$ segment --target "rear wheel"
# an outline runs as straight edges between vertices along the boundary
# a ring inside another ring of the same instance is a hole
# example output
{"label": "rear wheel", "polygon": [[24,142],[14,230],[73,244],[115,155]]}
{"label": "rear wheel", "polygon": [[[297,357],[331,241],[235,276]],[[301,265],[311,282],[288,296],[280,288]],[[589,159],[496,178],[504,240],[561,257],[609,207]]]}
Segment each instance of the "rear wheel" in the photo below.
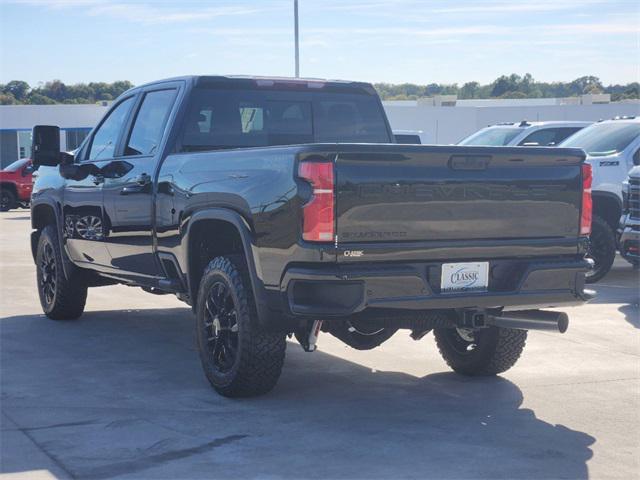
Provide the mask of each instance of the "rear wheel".
{"label": "rear wheel", "polygon": [[88,287],[82,276],[81,272],[74,266],[71,270],[70,277],[66,277],[63,267],[63,252],[61,252],[55,226],[49,225],[42,230],[39,238],[36,256],[37,276],[37,284],[40,301],[43,311],[47,317],[56,320],[69,320],[79,318],[83,313],[86,301]]}
{"label": "rear wheel", "polygon": [[513,366],[521,355],[526,342],[527,332],[523,330],[510,329],[497,327],[489,327],[476,330],[452,328],[435,328],[434,334],[438,348],[444,360],[454,371],[466,375],[494,375],[504,372]]}
{"label": "rear wheel", "polygon": [[10,190],[4,188],[0,190],[0,211],[8,211],[16,207],[16,198],[14,193]]}
{"label": "rear wheel", "polygon": [[612,266],[616,255],[616,242],[614,233],[608,223],[598,215],[594,215],[592,222],[592,232],[590,236],[588,250],[586,256],[595,262],[593,267],[586,275],[586,283],[595,283],[604,277],[608,273]]}
{"label": "rear wheel", "polygon": [[218,257],[209,263],[203,275],[199,289],[196,311],[196,330],[197,344],[202,365],[208,380],[219,394],[229,397],[245,397],[261,395],[271,390],[276,384],[280,376],[285,356],[286,342],[284,333],[265,332],[259,325],[250,282],[243,258],[239,256],[229,257]]}

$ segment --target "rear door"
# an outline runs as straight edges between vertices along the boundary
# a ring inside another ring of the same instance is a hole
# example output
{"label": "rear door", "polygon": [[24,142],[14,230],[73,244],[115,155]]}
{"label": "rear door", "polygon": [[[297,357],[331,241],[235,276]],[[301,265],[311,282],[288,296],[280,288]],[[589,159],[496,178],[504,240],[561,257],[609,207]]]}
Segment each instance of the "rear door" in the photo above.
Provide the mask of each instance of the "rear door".
{"label": "rear door", "polygon": [[137,277],[154,277],[161,276],[161,270],[153,255],[153,191],[155,170],[161,156],[162,146],[169,117],[172,112],[179,86],[175,84],[161,84],[143,92],[124,136],[120,153],[114,164],[115,174],[106,176],[104,184],[104,208],[110,219],[110,234],[106,239],[106,244],[112,259],[112,265],[126,274],[131,274]]}
{"label": "rear door", "polygon": [[581,164],[585,156],[580,150],[572,149],[493,147],[448,147],[384,145],[339,145],[336,163],[336,209],[338,242],[342,245],[350,243],[441,242],[463,242],[469,245],[489,240],[540,239],[578,239],[581,194]]}

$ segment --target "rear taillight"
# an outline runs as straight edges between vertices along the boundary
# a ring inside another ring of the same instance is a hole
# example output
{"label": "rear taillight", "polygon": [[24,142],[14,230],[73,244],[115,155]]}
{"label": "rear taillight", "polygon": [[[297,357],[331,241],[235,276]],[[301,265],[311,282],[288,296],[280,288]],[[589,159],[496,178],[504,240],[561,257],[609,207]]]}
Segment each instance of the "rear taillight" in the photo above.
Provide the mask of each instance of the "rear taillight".
{"label": "rear taillight", "polygon": [[593,208],[591,191],[592,185],[592,168],[590,164],[582,164],[582,185],[583,189],[582,198],[582,206],[580,226],[580,235],[590,235],[592,226],[592,212]]}
{"label": "rear taillight", "polygon": [[334,205],[334,175],[333,162],[302,162],[299,166],[298,175],[311,184],[313,194],[311,198],[303,207],[303,239],[307,241],[324,242],[333,241],[335,232]]}

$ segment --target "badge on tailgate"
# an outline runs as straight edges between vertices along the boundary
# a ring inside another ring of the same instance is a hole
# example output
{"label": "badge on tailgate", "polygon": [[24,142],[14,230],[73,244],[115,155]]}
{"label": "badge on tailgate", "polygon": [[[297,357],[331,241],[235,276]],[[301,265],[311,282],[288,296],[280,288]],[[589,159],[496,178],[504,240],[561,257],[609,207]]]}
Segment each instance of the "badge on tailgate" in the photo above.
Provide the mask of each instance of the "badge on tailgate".
{"label": "badge on tailgate", "polygon": [[441,292],[445,293],[468,292],[466,291],[477,292],[487,291],[488,284],[489,262],[475,262],[473,263],[448,263],[442,265],[441,284]]}

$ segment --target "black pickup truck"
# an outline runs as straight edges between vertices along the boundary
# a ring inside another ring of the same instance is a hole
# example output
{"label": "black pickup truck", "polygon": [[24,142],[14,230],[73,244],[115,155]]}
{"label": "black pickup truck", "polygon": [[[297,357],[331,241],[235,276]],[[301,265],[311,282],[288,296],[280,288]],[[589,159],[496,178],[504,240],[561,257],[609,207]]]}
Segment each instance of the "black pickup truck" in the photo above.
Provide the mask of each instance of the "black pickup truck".
{"label": "black pickup truck", "polygon": [[32,157],[38,171],[32,198],[32,249],[37,268],[37,286],[43,310],[52,319],[73,319],[82,315],[89,287],[121,283],[157,294],[173,293],[193,307],[196,319],[197,343],[204,371],[214,388],[225,397],[263,394],[275,386],[283,366],[287,336],[294,336],[306,351],[314,351],[319,332],[328,332],[357,349],[373,349],[401,329],[407,329],[416,341],[432,330],[444,359],[458,373],[489,376],[509,369],[522,353],[528,329],[567,330],[567,315],[539,308],[581,304],[592,296],[584,287],[584,277],[589,265],[584,256],[591,221],[590,170],[580,149],[396,145],[382,106],[371,84],[298,79],[203,76],[171,79],[137,87],[121,95],[76,153],[60,153],[59,130],[53,126],[34,127]]}

